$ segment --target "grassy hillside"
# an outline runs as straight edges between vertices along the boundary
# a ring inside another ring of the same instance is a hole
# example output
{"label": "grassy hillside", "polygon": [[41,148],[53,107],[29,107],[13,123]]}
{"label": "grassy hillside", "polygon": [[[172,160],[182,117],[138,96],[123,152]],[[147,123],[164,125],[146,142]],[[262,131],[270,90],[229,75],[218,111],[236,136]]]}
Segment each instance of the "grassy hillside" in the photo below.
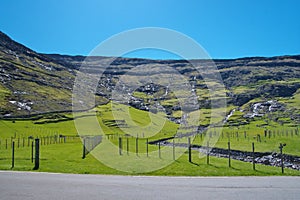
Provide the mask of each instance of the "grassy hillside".
{"label": "grassy hillside", "polygon": [[[122,58],[96,57],[73,56],[50,54],[40,54],[16,42],[1,32],[0,39],[0,116],[5,117],[71,110],[71,97],[75,76],[82,65],[90,73],[101,74],[96,94],[97,98],[97,104],[106,104],[111,97],[111,93],[124,75],[133,83],[142,85],[132,90],[127,84],[123,85],[128,92],[129,104],[139,109],[146,110],[156,102],[163,106],[170,118],[180,119],[178,110],[179,102],[175,94],[171,91],[167,92],[167,87],[157,83],[151,83],[151,77],[163,75],[167,80],[171,76],[170,71],[166,70],[168,66],[186,78],[197,96],[200,107],[209,109],[212,101],[217,102],[225,98],[229,106],[242,106],[255,99],[260,98],[269,100],[275,98],[290,98],[300,87],[300,56],[281,56],[269,58],[258,57],[237,59],[206,61],[208,60],[195,60],[191,62],[182,60],[153,60]],[[215,71],[206,71],[211,64],[216,65],[223,80],[226,96],[220,96],[216,92],[212,98],[209,92],[209,87],[214,88],[219,84],[212,76]],[[212,79],[204,81],[198,72],[201,71]],[[144,70],[139,70],[140,66],[144,68],[153,69],[151,73],[143,74]],[[148,82],[143,83],[138,81],[143,75]],[[300,120],[296,111],[294,117]]]}

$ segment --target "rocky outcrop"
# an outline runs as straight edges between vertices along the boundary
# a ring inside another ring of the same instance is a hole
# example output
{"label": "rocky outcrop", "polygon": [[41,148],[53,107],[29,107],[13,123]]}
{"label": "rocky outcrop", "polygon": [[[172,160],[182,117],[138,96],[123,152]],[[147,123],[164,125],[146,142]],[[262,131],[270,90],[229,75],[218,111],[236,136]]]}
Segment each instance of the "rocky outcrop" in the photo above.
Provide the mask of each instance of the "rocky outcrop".
{"label": "rocky outcrop", "polygon": [[300,87],[300,84],[298,83],[294,83],[296,84],[287,84],[289,85],[283,84],[267,84],[263,85],[258,88],[258,93],[267,97],[289,97],[293,95]]}

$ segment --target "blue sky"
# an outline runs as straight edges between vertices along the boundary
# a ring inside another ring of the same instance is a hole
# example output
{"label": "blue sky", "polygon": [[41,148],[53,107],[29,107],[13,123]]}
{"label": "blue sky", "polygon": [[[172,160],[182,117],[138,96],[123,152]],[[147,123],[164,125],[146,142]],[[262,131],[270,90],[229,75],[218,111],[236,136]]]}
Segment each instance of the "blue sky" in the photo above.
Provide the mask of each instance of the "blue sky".
{"label": "blue sky", "polygon": [[[169,0],[111,0],[107,1],[97,0],[51,0],[46,1],[34,0],[1,0],[0,11],[0,30],[7,34],[17,41],[36,51],[46,53],[55,53],[77,55],[86,55],[101,42],[115,34],[130,29],[144,27],[160,27],[172,29],[183,33],[191,37],[204,47],[212,58],[232,58],[254,56],[271,56],[293,54],[300,54],[300,1],[296,0],[218,0],[187,0],[183,1]],[[141,51],[128,55],[132,57],[165,58],[175,58],[174,55],[162,52]]]}

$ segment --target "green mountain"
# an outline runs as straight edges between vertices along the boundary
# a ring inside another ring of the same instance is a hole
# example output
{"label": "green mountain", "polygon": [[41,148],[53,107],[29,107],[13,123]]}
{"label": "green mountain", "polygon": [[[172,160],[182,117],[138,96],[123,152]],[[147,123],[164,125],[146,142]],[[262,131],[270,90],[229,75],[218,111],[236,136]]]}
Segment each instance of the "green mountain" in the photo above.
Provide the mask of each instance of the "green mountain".
{"label": "green mountain", "polygon": [[[200,108],[209,108],[212,100],[218,102],[218,97],[211,99],[208,95],[207,83],[195,71],[190,63],[196,63],[200,70],[206,71],[205,65],[211,64],[206,60],[194,60],[190,62],[183,60],[157,60],[126,58],[92,57],[37,53],[26,47],[14,41],[0,31],[0,117],[26,116],[50,112],[64,112],[72,110],[72,91],[75,78],[82,64],[92,74],[103,73],[98,85],[96,95],[97,104],[105,104],[112,98],[111,93],[119,83],[120,78],[125,75],[133,80],[139,75],[148,76],[137,70],[140,66],[152,67],[159,66],[169,67],[187,78],[197,97]],[[300,123],[300,99],[300,55],[293,56],[280,56],[268,58],[262,57],[254,57],[235,59],[218,59],[214,61],[221,75],[226,91],[226,98],[228,107],[238,109],[243,119],[270,113],[274,111],[277,115],[281,113],[283,118],[287,117],[296,122]],[[132,90],[124,84],[123,86],[127,92],[126,102],[132,106],[142,110],[149,110],[155,101],[163,107],[170,118],[175,121],[181,118],[179,103],[172,92],[167,92],[168,88],[154,82],[149,82]],[[166,77],[171,76],[168,71],[160,71],[157,73],[165,73]],[[210,84],[214,84],[212,78]]]}

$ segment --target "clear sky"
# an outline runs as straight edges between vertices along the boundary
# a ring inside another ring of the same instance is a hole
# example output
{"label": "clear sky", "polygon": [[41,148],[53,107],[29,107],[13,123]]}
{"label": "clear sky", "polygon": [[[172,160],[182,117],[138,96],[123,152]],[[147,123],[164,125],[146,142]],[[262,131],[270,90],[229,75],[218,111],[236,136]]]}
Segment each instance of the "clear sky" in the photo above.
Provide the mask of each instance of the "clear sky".
{"label": "clear sky", "polygon": [[[117,33],[130,29],[142,27],[162,27],[176,30],[191,37],[204,47],[212,58],[232,58],[254,56],[268,56],[300,54],[300,0],[294,0],[179,0],[69,0],[1,0],[0,7],[0,30],[7,34],[15,40],[38,52],[78,55],[86,55],[102,41]],[[145,51],[130,55],[131,56],[154,58],[173,58],[171,54],[159,52],[154,53]]]}

